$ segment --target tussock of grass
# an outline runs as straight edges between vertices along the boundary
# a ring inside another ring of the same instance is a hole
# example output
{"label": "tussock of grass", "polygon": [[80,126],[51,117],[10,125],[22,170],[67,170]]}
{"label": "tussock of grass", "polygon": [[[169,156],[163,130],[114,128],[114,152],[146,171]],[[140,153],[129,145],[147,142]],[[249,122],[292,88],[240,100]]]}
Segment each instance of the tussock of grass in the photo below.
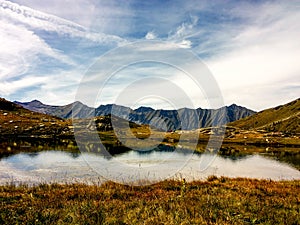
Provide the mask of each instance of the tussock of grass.
{"label": "tussock of grass", "polygon": [[262,180],[218,178],[214,176],[205,181],[200,181],[188,183],[177,181],[165,181],[154,185],[139,187],[126,186],[109,182],[99,186],[90,186],[81,184],[65,185],[42,185],[34,187],[18,186],[0,186],[0,224],[300,224],[300,181],[282,181],[278,182]]}

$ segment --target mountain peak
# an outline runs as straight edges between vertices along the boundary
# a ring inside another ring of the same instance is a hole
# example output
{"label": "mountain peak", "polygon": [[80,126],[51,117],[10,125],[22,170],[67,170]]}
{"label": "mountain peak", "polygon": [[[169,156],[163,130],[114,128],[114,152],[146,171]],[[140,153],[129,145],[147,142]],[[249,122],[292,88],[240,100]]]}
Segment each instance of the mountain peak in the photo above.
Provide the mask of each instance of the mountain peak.
{"label": "mountain peak", "polygon": [[83,104],[83,103],[79,101],[76,101],[72,103],[69,105],[74,105],[72,106],[76,105],[80,105],[81,106],[86,104]]}
{"label": "mountain peak", "polygon": [[238,109],[243,110],[248,110],[254,113],[256,113],[256,111],[249,109],[243,106],[238,105],[234,103],[230,104],[232,105],[226,106],[227,109],[238,110]]}
{"label": "mountain peak", "polygon": [[237,103],[233,103],[230,105],[226,107],[229,108],[245,108],[245,107],[235,104]]}
{"label": "mountain peak", "polygon": [[32,103],[42,103],[42,102],[36,99],[35,99],[30,102]]}
{"label": "mountain peak", "polygon": [[141,106],[133,111],[138,112],[142,112],[140,113],[146,112],[150,112],[154,111],[154,109],[150,107]]}
{"label": "mountain peak", "polygon": [[33,100],[29,102],[23,102],[15,101],[13,102],[24,107],[25,109],[26,107],[27,106],[34,107],[38,107],[47,106],[40,101],[35,99],[36,100]]}

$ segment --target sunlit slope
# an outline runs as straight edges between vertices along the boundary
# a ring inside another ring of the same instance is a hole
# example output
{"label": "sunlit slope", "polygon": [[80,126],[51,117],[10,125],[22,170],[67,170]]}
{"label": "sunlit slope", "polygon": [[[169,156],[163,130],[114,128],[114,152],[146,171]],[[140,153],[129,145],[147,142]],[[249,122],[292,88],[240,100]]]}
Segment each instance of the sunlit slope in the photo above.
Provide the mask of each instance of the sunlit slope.
{"label": "sunlit slope", "polygon": [[265,130],[269,132],[274,131],[274,132],[295,133],[295,134],[300,133],[300,98],[289,103],[272,108],[261,111],[251,116],[229,123],[228,125],[245,129],[260,129]]}

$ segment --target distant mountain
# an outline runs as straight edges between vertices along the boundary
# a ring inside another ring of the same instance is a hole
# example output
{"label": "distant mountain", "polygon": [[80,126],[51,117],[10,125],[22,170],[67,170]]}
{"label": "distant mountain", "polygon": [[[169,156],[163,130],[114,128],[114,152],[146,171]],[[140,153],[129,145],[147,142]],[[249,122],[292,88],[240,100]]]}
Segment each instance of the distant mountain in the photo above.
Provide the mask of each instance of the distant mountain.
{"label": "distant mountain", "polygon": [[79,102],[72,103],[64,106],[56,106],[46,105],[36,100],[35,101],[22,103],[23,102],[14,102],[30,110],[51,115],[54,115],[63,118],[72,118],[72,112],[74,118],[87,118],[95,116],[102,116],[111,114],[138,124],[149,124],[157,128],[160,128],[164,130],[176,130],[180,129],[189,130],[201,127],[207,127],[217,125],[225,124],[254,114],[255,112],[244,107],[235,105],[235,104],[217,109],[200,109],[202,108],[194,109],[184,108],[177,110],[155,110],[149,107],[141,107],[134,110],[128,107],[113,104],[101,105],[95,109],[87,106]]}
{"label": "distant mountain", "polygon": [[181,129],[186,130],[196,129],[200,127],[207,127],[219,125],[223,125],[229,122],[234,121],[238,119],[246,117],[255,113],[255,112],[246,108],[240,106],[234,105],[217,109],[200,109],[202,108],[195,109],[183,108],[176,110],[154,110],[140,111],[140,109],[137,113],[135,109],[130,115],[129,120],[137,123],[144,124],[152,124],[156,127],[164,127],[164,123],[168,129],[175,130]]}
{"label": "distant mountain", "polygon": [[289,103],[272,108],[261,111],[249,117],[231,123],[228,125],[246,129],[258,129],[265,130],[269,132],[273,131],[278,133],[278,131],[288,133],[300,133],[300,98],[299,98]]}
{"label": "distant mountain", "polygon": [[103,116],[111,114],[124,119],[128,120],[128,115],[133,111],[131,108],[123,106],[112,104],[108,104],[106,105],[101,105],[97,108],[95,110],[95,115],[98,116]]}
{"label": "distant mountain", "polygon": [[59,117],[65,119],[72,118],[72,113],[74,113],[74,118],[83,118],[92,117],[94,114],[94,108],[89,107],[85,105],[78,101],[75,102],[64,106],[55,106],[43,104],[43,103],[37,100],[34,100],[30,102],[19,102],[17,101],[13,102],[29,110],[41,113]]}
{"label": "distant mountain", "polygon": [[24,103],[16,101],[13,102],[23,107],[32,111],[33,111],[45,114],[50,114],[51,116],[51,112],[56,110],[57,106],[54,106],[46,105],[37,100],[34,100],[30,102],[24,102]]}

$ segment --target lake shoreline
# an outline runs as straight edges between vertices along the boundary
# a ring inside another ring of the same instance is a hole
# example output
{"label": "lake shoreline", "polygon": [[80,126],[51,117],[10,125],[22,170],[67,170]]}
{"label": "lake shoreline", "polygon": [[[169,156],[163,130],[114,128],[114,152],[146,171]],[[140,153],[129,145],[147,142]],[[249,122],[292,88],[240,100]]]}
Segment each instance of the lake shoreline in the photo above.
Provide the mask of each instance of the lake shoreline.
{"label": "lake shoreline", "polygon": [[165,148],[163,147],[147,151],[136,151],[132,150],[121,154],[109,155],[102,152],[97,153],[91,152],[81,152],[69,150],[43,150],[35,152],[23,152],[0,159],[0,185],[10,184],[23,185],[21,184],[33,185],[57,183],[63,184],[80,183],[85,183],[90,185],[103,183],[109,180],[126,184],[137,184],[147,181],[147,184],[155,183],[167,179],[173,179],[178,180],[184,177],[188,182],[192,181],[203,180],[210,176],[241,177],[257,179],[288,180],[300,179],[300,172],[299,155],[271,155],[252,153],[254,154],[243,154],[229,155],[191,152],[190,150]]}
{"label": "lake shoreline", "polygon": [[[104,153],[104,156],[108,154],[113,157],[115,155],[122,154],[129,151],[131,149],[115,141],[115,139],[107,139],[102,142],[104,148],[95,147],[100,143],[96,143],[89,145],[81,144],[79,148],[74,137],[56,138],[24,137],[7,137],[4,139],[0,139],[0,158],[9,157],[21,153],[36,153],[51,150],[56,150],[74,153],[80,153],[89,152],[99,154]],[[213,153],[223,157],[231,157],[235,158],[244,157],[248,155],[259,154],[277,160],[284,162],[291,163],[296,169],[300,171],[300,148],[284,146],[282,147],[277,147],[272,145],[266,146],[246,144],[237,142],[237,143],[232,142],[228,143],[225,139],[220,148]],[[206,139],[206,142],[199,142],[197,146],[192,145],[186,142],[181,145],[175,142],[172,143],[163,141],[158,147],[161,148],[165,147],[169,149],[168,151],[179,151],[195,153],[196,154],[211,153],[206,147],[208,139]]]}
{"label": "lake shoreline", "polygon": [[[263,148],[268,152],[272,151],[273,148],[276,151],[283,151],[287,148],[289,152],[300,153],[300,138],[265,138],[260,137],[242,138],[231,138],[226,137],[216,144],[221,147],[220,148],[222,154],[236,154],[237,152],[246,154],[249,153],[254,153],[248,149],[255,149],[259,148],[261,149],[253,152],[261,153]],[[73,150],[79,150],[74,135],[62,135],[58,136],[46,135],[0,135],[0,155],[8,155],[20,152],[20,143],[29,143],[28,147],[37,145],[39,146],[36,150],[44,148],[55,144],[62,147],[62,149]],[[205,151],[207,143],[210,141],[210,136],[201,137],[197,140],[182,140],[174,133],[167,133],[165,138],[161,142],[160,144],[172,147],[188,149],[201,153]],[[99,132],[99,135],[101,142],[104,146],[123,147],[127,147],[127,142],[124,146],[111,131],[108,132]],[[127,138],[126,143],[128,139],[129,146],[133,143],[138,146],[138,141],[134,139],[134,140]],[[26,147],[21,150],[25,152],[30,149]],[[38,143],[33,145],[30,143]],[[264,141],[267,139],[269,142]],[[180,139],[180,145],[178,144]],[[7,143],[7,146],[3,146]],[[66,146],[65,143],[69,143]]]}

